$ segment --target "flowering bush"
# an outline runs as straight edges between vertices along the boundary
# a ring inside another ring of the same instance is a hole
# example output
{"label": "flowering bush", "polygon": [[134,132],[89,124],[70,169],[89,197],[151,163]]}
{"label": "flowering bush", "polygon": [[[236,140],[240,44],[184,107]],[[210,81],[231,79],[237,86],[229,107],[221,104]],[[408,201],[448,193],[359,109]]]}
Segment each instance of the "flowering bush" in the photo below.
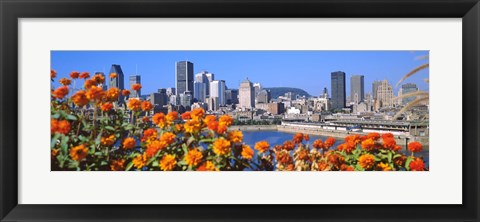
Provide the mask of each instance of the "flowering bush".
{"label": "flowering bush", "polygon": [[[203,109],[195,109],[180,115],[174,111],[167,114],[151,112],[154,106],[149,102],[136,98],[128,98],[130,91],[113,88],[104,91],[101,86],[106,83],[103,75],[90,76],[87,72],[72,72],[69,79],[64,77],[58,82],[62,85],[51,91],[51,170],[93,170],[97,171],[150,170],[241,171],[245,170],[264,171],[293,171],[318,171],[411,170],[422,171],[426,169],[422,158],[414,155],[422,150],[422,145],[417,142],[409,143],[408,148],[413,154],[408,157],[398,152],[400,148],[396,143],[392,134],[371,133],[366,136],[355,135],[347,136],[341,145],[333,147],[336,139],[316,140],[310,145],[310,136],[298,133],[292,139],[281,144],[272,146],[266,141],[258,141],[253,148],[243,143],[243,135],[241,131],[229,131],[228,127],[233,123],[233,118],[227,115],[220,116],[206,115]],[[75,90],[75,83],[83,80],[83,87]],[[141,85],[135,84],[131,90],[141,90]],[[51,78],[53,82],[57,73],[51,70]],[[113,72],[108,77],[112,79],[118,78]]]}

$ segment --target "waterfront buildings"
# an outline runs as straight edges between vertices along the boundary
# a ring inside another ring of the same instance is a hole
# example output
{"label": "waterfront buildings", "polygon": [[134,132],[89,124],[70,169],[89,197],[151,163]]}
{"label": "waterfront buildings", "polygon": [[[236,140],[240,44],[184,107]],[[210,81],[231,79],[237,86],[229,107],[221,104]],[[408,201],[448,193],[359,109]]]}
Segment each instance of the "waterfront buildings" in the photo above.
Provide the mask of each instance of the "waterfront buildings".
{"label": "waterfront buildings", "polygon": [[225,92],[226,104],[238,104],[238,100],[239,90],[237,89],[226,89]]}
{"label": "waterfront buildings", "polygon": [[256,104],[265,103],[269,103],[271,98],[271,95],[269,90],[262,90],[256,94]]}
{"label": "waterfront buildings", "polygon": [[254,93],[256,97],[260,91],[263,89],[261,84],[259,83],[254,83],[253,85],[254,89]]}
{"label": "waterfront buildings", "polygon": [[[114,73],[118,76],[115,78],[108,78],[110,79],[109,84],[109,88],[115,87],[119,89],[121,92],[124,88],[124,75],[120,65],[114,64],[112,64],[112,66],[110,70],[110,74],[113,73]],[[123,97],[121,94],[119,97],[119,101],[123,101]]]}
{"label": "waterfront buildings", "polygon": [[364,101],[364,76],[362,75],[353,75],[352,77],[351,75],[350,82],[351,87],[350,90],[350,99],[353,103],[357,104],[360,102]]}
{"label": "waterfront buildings", "polygon": [[207,97],[207,88],[209,88],[210,87],[206,87],[210,84],[206,83],[195,81],[194,84],[194,92],[193,94],[194,98],[201,102],[205,102]]}
{"label": "waterfront buildings", "polygon": [[254,102],[255,104],[254,88],[252,82],[249,81],[247,77],[245,80],[240,83],[239,92],[239,107],[241,108],[250,109],[254,107],[255,106]]}
{"label": "waterfront buildings", "polygon": [[[214,79],[214,74],[207,71],[201,71],[201,72],[196,74],[195,77],[195,82],[202,83],[204,84],[205,92],[206,92],[205,97],[206,99],[209,95],[210,91],[210,81],[211,83]],[[199,98],[195,97],[195,93],[194,92],[194,97],[198,99]],[[203,101],[205,101],[204,99]],[[194,87],[195,89],[195,86]]]}
{"label": "waterfront buildings", "polygon": [[156,105],[163,106],[168,104],[168,97],[166,91],[166,89],[162,88],[164,89],[159,89],[157,93],[154,93],[156,92],[150,94],[150,99],[152,104]]}
{"label": "waterfront buildings", "polygon": [[345,79],[345,72],[340,71],[336,71],[331,73],[331,108],[334,109],[341,109],[345,107],[346,103],[346,91],[345,84],[346,86]]}
{"label": "waterfront buildings", "polygon": [[[129,78],[129,82],[130,90],[134,84],[141,84],[141,79],[140,75],[131,75]],[[130,98],[139,98],[141,95],[141,89],[137,91],[133,90],[131,90]]]}
{"label": "waterfront buildings", "polygon": [[185,91],[193,92],[194,88],[193,83],[194,80],[193,75],[194,64],[188,61],[180,61],[176,63],[176,81],[175,79],[176,85],[176,94],[179,95],[184,94]]}

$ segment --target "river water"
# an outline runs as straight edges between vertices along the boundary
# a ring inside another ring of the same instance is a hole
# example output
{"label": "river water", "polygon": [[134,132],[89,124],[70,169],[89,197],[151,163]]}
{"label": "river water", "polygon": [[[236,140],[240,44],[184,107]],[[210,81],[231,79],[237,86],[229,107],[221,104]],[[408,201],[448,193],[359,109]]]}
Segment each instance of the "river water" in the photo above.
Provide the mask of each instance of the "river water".
{"label": "river water", "polygon": [[[259,131],[255,132],[251,131],[243,131],[243,141],[249,145],[253,148],[256,142],[264,140],[268,142],[271,146],[284,144],[283,143],[288,140],[292,140],[294,134],[285,132],[273,131]],[[429,166],[429,152],[428,148],[424,148],[424,149],[420,154],[424,159],[427,168]],[[309,135],[310,139],[309,143],[312,144],[314,140],[318,139],[322,139],[324,142],[327,137],[313,135]],[[333,149],[345,141],[336,138],[336,142],[333,147]],[[403,145],[401,152],[408,155],[412,154],[408,151],[404,151],[407,149]],[[415,155],[418,156],[418,154]]]}

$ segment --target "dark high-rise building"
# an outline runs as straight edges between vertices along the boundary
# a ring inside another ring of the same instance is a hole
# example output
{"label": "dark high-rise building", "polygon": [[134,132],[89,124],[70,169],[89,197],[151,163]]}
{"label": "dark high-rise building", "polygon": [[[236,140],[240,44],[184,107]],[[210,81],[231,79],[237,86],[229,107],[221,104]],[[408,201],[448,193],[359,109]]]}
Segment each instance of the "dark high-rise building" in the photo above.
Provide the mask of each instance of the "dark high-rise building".
{"label": "dark high-rise building", "polygon": [[187,91],[193,93],[194,89],[194,83],[193,85],[194,80],[193,69],[193,63],[192,63],[188,61],[180,61],[176,63],[176,94],[178,95],[185,94],[183,93]]}
{"label": "dark high-rise building", "polygon": [[346,102],[346,93],[345,72],[339,71],[335,72],[331,72],[331,99],[332,109],[340,109],[345,108]]}
{"label": "dark high-rise building", "polygon": [[151,93],[150,100],[151,98],[151,103],[155,105],[163,106],[168,104],[168,97],[166,91],[166,89],[160,89],[159,88],[158,93]]}
{"label": "dark high-rise building", "polygon": [[102,85],[101,83],[102,90],[105,90],[103,91],[107,90],[107,81],[108,81],[106,77],[105,76],[104,72],[95,72],[95,75],[100,75],[104,77],[105,81]]}
{"label": "dark high-rise building", "polygon": [[351,84],[350,95],[351,93],[350,97],[351,101],[356,103],[357,105],[360,101],[361,103],[364,99],[364,76],[362,75],[352,75],[350,81]]}
{"label": "dark high-rise building", "polygon": [[[115,87],[119,89],[121,92],[124,88],[124,75],[120,65],[114,64],[112,64],[112,66],[110,70],[110,74],[113,73],[117,74],[116,78],[110,78],[109,76],[109,88]],[[119,100],[119,101],[123,101],[123,97],[120,93]]]}
{"label": "dark high-rise building", "polygon": [[[134,84],[141,84],[141,79],[140,75],[133,75],[129,77],[129,82],[130,90]],[[141,96],[141,90],[138,91],[138,94],[136,90],[131,90],[131,98],[137,98]]]}
{"label": "dark high-rise building", "polygon": [[373,99],[377,99],[377,91],[379,86],[382,85],[382,81],[374,81],[372,84],[372,91]]}

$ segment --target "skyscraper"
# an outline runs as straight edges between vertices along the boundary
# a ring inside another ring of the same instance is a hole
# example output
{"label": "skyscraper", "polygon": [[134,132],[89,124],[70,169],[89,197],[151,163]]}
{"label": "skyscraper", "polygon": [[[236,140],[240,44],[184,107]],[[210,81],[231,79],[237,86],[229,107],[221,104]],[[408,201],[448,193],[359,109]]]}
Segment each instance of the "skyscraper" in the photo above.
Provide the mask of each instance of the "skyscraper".
{"label": "skyscraper", "polygon": [[150,96],[151,100],[151,103],[155,105],[163,106],[168,104],[168,97],[166,91],[166,89],[162,88],[163,89],[159,89],[157,93],[153,92]]}
{"label": "skyscraper", "polygon": [[194,88],[193,83],[194,78],[193,77],[193,63],[192,63],[188,61],[180,61],[176,63],[176,95],[180,95],[187,91],[192,92],[193,92]]}
{"label": "skyscraper", "polygon": [[265,89],[258,92],[258,94],[256,96],[256,103],[259,104],[265,103],[269,103],[269,102],[271,98],[271,94],[269,90],[265,90]]}
{"label": "skyscraper", "polygon": [[360,102],[364,101],[364,76],[362,75],[352,75],[351,78],[350,82],[351,84],[350,94],[351,101],[356,103],[357,104]]}
{"label": "skyscraper", "polygon": [[206,86],[205,92],[206,90],[205,98],[209,96],[210,88],[209,89],[210,84],[214,79],[214,74],[207,71],[201,71],[201,72],[196,74],[195,76],[195,80],[196,82],[205,83],[205,88]]}
{"label": "skyscraper", "polygon": [[[401,86],[401,94],[403,95],[414,92],[418,91],[416,84],[410,83],[406,83]],[[402,104],[406,105],[407,104],[416,99],[416,97],[405,97],[407,98],[402,98]]]}
{"label": "skyscraper", "polygon": [[218,98],[218,103],[221,107],[222,106],[226,104],[225,93],[226,88],[224,80],[215,80],[211,82],[210,83],[210,98]]}
{"label": "skyscraper", "polygon": [[346,100],[346,93],[345,72],[339,71],[335,72],[331,72],[331,99],[332,109],[340,109],[345,108]]}
{"label": "skyscraper", "polygon": [[389,84],[387,80],[383,80],[377,90],[377,102],[378,100],[379,107],[389,107],[393,106],[395,102],[394,100],[393,93],[393,89],[391,85]]}
{"label": "skyscraper", "polygon": [[193,95],[195,99],[196,99],[200,102],[206,102],[207,94],[206,92],[208,83],[198,82],[199,81],[194,81],[194,91]]}
{"label": "skyscraper", "polygon": [[250,109],[254,107],[255,100],[254,89],[252,82],[249,81],[247,77],[245,80],[240,83],[239,92],[239,107],[244,108]]}
{"label": "skyscraper", "polygon": [[[130,90],[134,84],[141,84],[141,79],[140,75],[131,75],[129,78],[129,82]],[[138,94],[136,90],[131,90],[131,98],[139,98],[141,95],[141,90],[138,90]]]}
{"label": "skyscraper", "polygon": [[377,99],[377,92],[378,88],[382,83],[382,81],[374,81],[372,84],[372,91],[373,99]]}
{"label": "skyscraper", "polygon": [[[120,65],[114,64],[112,64],[112,66],[110,70],[110,74],[113,73],[117,74],[116,78],[108,78],[110,79],[109,84],[109,88],[115,87],[119,89],[121,92],[124,88],[124,75]],[[119,101],[123,101],[123,97],[120,93],[119,100]]]}
{"label": "skyscraper", "polygon": [[253,86],[254,88],[254,92],[255,96],[258,95],[258,94],[263,88],[261,84],[259,83],[254,83]]}

